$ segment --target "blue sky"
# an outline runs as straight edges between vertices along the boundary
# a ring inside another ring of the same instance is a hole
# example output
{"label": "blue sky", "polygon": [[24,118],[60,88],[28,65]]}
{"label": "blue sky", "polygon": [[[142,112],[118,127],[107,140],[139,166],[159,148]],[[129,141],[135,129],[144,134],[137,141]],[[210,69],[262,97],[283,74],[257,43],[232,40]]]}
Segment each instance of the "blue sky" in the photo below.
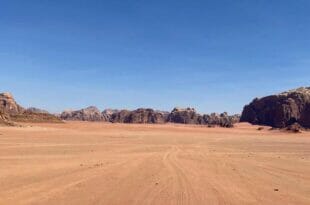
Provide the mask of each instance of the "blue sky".
{"label": "blue sky", "polygon": [[24,106],[34,106],[57,112],[70,108],[75,109],[91,105],[101,108],[127,108],[150,107],[169,111],[175,106],[183,107],[192,106],[202,113],[227,111],[231,113],[240,113],[244,105],[254,98],[297,87],[310,85],[310,0],[304,0],[194,0],[147,0],[110,1],[48,0],[6,1],[0,0],[0,92],[7,91],[12,92],[18,102]]}

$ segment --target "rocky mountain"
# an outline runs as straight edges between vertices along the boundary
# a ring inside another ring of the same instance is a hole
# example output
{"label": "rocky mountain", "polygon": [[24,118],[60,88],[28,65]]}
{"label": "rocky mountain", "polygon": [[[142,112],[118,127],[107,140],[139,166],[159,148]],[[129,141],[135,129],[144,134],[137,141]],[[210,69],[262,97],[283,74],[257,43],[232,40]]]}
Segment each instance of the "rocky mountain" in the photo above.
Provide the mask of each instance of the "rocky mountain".
{"label": "rocky mountain", "polygon": [[253,124],[257,124],[266,125],[278,128],[282,128],[287,127],[295,123],[297,123],[306,128],[310,128],[310,87],[302,87],[297,89],[287,91],[279,94],[267,96],[262,98],[255,98],[250,104],[245,106],[242,113],[241,118],[241,122],[249,122]]}
{"label": "rocky mountain", "polygon": [[168,121],[173,123],[192,124],[203,124],[203,120],[202,116],[198,114],[194,108],[174,108],[171,112],[168,117]]}
{"label": "rocky mountain", "polygon": [[228,116],[227,113],[220,114],[202,115],[198,114],[194,108],[175,108],[170,112],[159,111],[148,108],[140,108],[132,111],[126,110],[121,110],[107,109],[102,112],[97,108],[93,106],[78,110],[73,111],[69,110],[63,112],[58,116],[53,115],[44,110],[32,107],[25,109],[16,102],[11,94],[7,93],[2,93],[0,96],[0,123],[5,124],[12,122],[10,121],[19,122],[61,122],[61,119],[65,120],[88,121],[102,121],[116,123],[147,123],[160,124],[168,122],[174,123],[210,125],[218,125],[224,127],[229,127],[233,126],[233,123],[237,122],[239,118],[235,116]]}
{"label": "rocky mountain", "polygon": [[166,122],[166,119],[167,117],[164,112],[154,111],[154,110],[149,108],[147,109],[140,108],[131,112],[128,118],[129,123],[150,123],[161,124]]}
{"label": "rocky mountain", "polygon": [[229,116],[226,112],[220,114],[214,113],[207,115],[208,114],[202,115],[198,114],[194,108],[174,108],[169,115],[168,120],[168,121],[173,123],[192,124],[197,124],[213,126],[229,127],[233,127],[233,124],[239,122],[240,116],[238,115]]}
{"label": "rocky mountain", "polygon": [[[12,121],[17,122],[61,122],[61,120],[55,116],[48,113],[34,112],[34,110],[32,109],[28,109],[28,110],[17,104],[13,96],[9,93],[0,93],[0,103],[1,121],[5,121],[7,125],[7,123],[12,124]],[[37,109],[36,111],[40,110],[41,109]]]}
{"label": "rocky mountain", "polygon": [[100,111],[97,108],[92,106],[85,109],[80,110],[76,111],[65,111],[60,115],[61,119],[68,120],[73,120],[96,121],[106,121],[114,123],[139,123],[160,124],[168,122],[172,122],[190,124],[200,124],[198,120],[197,120],[195,116],[199,116],[199,120],[202,120],[202,116],[198,115],[195,110],[191,108],[185,109],[181,109],[175,108],[172,113],[161,111],[154,110],[150,108],[141,108],[134,110],[130,110],[122,109],[124,110],[106,109],[100,115]]}
{"label": "rocky mountain", "polygon": [[65,111],[61,113],[60,118],[64,120],[83,121],[107,121],[107,120],[102,114],[98,108],[94,106],[89,106],[91,107],[87,107],[87,108],[74,111]]}
{"label": "rocky mountain", "polygon": [[225,112],[220,114],[214,113],[209,114],[211,115],[203,115],[204,124],[206,124],[211,126],[215,126],[217,125],[223,127],[233,127],[233,124],[238,123],[240,119],[240,115],[235,115],[229,116],[227,112]]}
{"label": "rocky mountain", "polygon": [[12,95],[13,94],[7,93],[0,93],[0,111],[4,113],[10,114],[16,115],[14,114],[19,114],[23,113],[25,109],[18,104],[16,102]]}
{"label": "rocky mountain", "polygon": [[110,118],[110,122],[115,123],[129,123],[129,116],[131,112],[132,111],[127,110],[123,109],[125,110],[119,110],[118,112],[114,112],[111,116]]}
{"label": "rocky mountain", "polygon": [[102,113],[103,117],[107,120],[105,121],[111,121],[112,115],[120,111],[116,109],[105,109]]}
{"label": "rocky mountain", "polygon": [[111,115],[110,121],[114,123],[142,123],[147,124],[145,123],[154,124],[161,124],[166,122],[168,117],[168,116],[167,112],[160,111],[156,111],[152,109],[148,108],[140,108],[132,111],[126,110],[122,110],[115,112]]}

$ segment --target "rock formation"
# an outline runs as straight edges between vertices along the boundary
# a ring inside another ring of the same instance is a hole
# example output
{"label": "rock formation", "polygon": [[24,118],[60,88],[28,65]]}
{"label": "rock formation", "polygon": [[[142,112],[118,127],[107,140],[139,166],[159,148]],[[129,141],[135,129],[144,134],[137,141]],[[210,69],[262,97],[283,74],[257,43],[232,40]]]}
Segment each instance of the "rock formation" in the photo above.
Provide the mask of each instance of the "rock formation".
{"label": "rock formation", "polygon": [[234,123],[239,122],[240,115],[228,116],[227,113],[218,114],[204,115],[203,116],[197,113],[194,108],[174,108],[170,113],[168,112],[155,110],[148,108],[140,108],[132,111],[124,109],[123,110],[109,109],[104,110],[102,113],[95,107],[92,106],[85,109],[74,111],[64,111],[60,116],[61,119],[68,120],[95,121],[103,121],[115,123],[125,123],[148,124],[161,124],[169,122],[174,123],[207,125],[227,127],[232,127]]}
{"label": "rock formation", "polygon": [[123,109],[125,110],[121,110],[112,114],[110,118],[110,122],[115,123],[129,123],[129,116],[131,112],[132,111],[127,110]]}
{"label": "rock formation", "polygon": [[102,112],[102,116],[107,120],[105,121],[111,121],[112,117],[112,115],[120,111],[116,109],[106,109]]}
{"label": "rock formation", "polygon": [[272,95],[258,99],[259,98],[255,98],[250,104],[245,106],[242,113],[241,120],[243,122],[249,122],[253,124],[257,124],[266,125],[278,128],[283,128],[288,126],[294,123],[297,123],[306,128],[310,128],[310,87],[302,87],[300,88],[281,93],[276,95]]}
{"label": "rock formation", "polygon": [[46,112],[45,113],[39,112],[37,111],[41,109],[36,109],[36,113],[33,108],[27,110],[18,104],[16,102],[13,97],[10,93],[0,93],[0,107],[1,117],[1,121],[6,123],[12,124],[12,121],[17,122],[61,122],[61,120],[55,116],[50,114]]}
{"label": "rock formation", "polygon": [[2,113],[7,113],[11,115],[12,114],[18,114],[22,113],[25,109],[21,107],[21,106],[17,104],[13,97],[10,93],[0,93],[0,111],[4,112]]}
{"label": "rock formation", "polygon": [[235,115],[229,116],[227,112],[225,112],[220,114],[214,113],[209,114],[211,115],[203,115],[204,124],[206,124],[210,126],[215,126],[217,125],[223,127],[233,127],[233,124],[238,123],[240,118],[240,115]]}
{"label": "rock formation", "polygon": [[84,109],[73,111],[63,111],[65,112],[61,113],[60,118],[64,120],[83,121],[106,121],[105,117],[102,114],[99,109],[93,106],[91,106]]}
{"label": "rock formation", "polygon": [[138,123],[161,124],[166,122],[168,116],[167,112],[159,111],[154,111],[153,109],[147,108],[141,108],[131,111],[127,110],[123,110],[117,111],[111,114],[110,121],[114,123]]}
{"label": "rock formation", "polygon": [[2,125],[9,126],[13,126],[14,124],[11,120],[9,116],[1,111],[0,112],[0,126]]}
{"label": "rock formation", "polygon": [[166,119],[167,117],[164,112],[157,112],[152,109],[145,109],[141,108],[131,112],[128,118],[128,122],[131,123],[152,123],[161,124],[166,122]]}
{"label": "rock formation", "polygon": [[191,124],[203,124],[202,121],[202,116],[198,114],[194,108],[184,108],[186,109],[180,108],[174,108],[171,112],[168,117],[168,121],[174,123]]}

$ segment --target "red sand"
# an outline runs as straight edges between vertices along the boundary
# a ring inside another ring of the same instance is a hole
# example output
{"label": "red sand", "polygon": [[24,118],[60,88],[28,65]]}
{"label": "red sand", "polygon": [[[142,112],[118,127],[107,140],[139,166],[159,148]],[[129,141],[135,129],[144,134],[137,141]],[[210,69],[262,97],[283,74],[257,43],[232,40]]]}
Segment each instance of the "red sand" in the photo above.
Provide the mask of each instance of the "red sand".
{"label": "red sand", "polygon": [[258,131],[256,126],[251,126],[247,124],[238,124],[236,128],[211,128],[168,124],[164,125],[134,125],[76,122],[61,124],[37,124],[22,128],[0,127],[0,204],[46,204],[78,204],[85,205],[89,204],[124,205],[135,204],[139,205],[152,204],[156,205],[183,204],[203,205],[208,204],[299,204],[310,204],[310,133],[293,134],[266,130]]}

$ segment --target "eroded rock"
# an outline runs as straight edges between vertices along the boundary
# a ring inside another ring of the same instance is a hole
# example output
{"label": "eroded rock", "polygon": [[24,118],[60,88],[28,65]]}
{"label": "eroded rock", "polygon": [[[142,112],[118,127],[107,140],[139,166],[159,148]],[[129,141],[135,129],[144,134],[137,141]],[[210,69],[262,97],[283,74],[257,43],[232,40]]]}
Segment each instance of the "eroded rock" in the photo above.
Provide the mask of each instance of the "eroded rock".
{"label": "eroded rock", "polygon": [[266,125],[278,128],[283,128],[288,126],[294,123],[299,123],[303,127],[310,128],[310,87],[304,87],[284,92],[276,95],[272,95],[258,99],[259,98],[255,98],[250,104],[245,106],[242,113],[241,120],[243,122],[249,122],[253,124],[257,124]]}

